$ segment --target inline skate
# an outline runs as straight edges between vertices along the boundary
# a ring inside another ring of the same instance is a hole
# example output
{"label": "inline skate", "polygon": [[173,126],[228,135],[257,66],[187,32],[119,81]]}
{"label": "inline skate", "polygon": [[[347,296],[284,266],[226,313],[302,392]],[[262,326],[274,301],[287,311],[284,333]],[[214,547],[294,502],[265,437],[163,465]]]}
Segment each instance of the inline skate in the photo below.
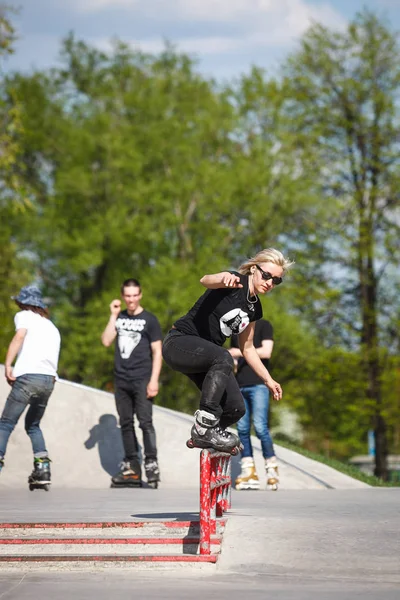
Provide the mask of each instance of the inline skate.
{"label": "inline skate", "polygon": [[211,448],[220,452],[229,453],[233,455],[238,455],[240,443],[238,436],[223,429],[218,425],[219,421],[214,415],[203,410],[197,410],[195,413],[195,422],[191,430],[191,437],[186,443],[189,448]]}
{"label": "inline skate", "polygon": [[142,487],[141,472],[141,468],[140,464],[138,460],[123,460],[120,465],[120,471],[116,475],[112,477],[111,482],[111,488],[124,487]]}
{"label": "inline skate", "polygon": [[31,474],[28,478],[29,490],[32,491],[36,489],[44,489],[45,491],[49,491],[51,482],[50,459],[47,457],[34,457],[34,468]]}
{"label": "inline skate", "polygon": [[273,491],[278,491],[279,475],[277,463],[275,457],[271,459],[265,459],[265,465],[267,481],[267,488]]}
{"label": "inline skate", "polygon": [[253,457],[243,457],[241,461],[241,471],[240,475],[236,478],[235,483],[235,490],[260,490],[260,484],[255,465]]}

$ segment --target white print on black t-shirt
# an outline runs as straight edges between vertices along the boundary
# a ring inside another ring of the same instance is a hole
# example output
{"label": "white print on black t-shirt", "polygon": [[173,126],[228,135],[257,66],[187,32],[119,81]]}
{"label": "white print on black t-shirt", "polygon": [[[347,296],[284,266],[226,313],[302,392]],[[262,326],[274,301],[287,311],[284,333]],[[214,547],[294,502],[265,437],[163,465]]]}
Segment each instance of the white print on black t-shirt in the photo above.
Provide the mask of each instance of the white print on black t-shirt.
{"label": "white print on black t-shirt", "polygon": [[146,319],[136,319],[122,318],[118,318],[116,322],[116,329],[118,332],[129,331],[142,331],[146,324]]}
{"label": "white print on black t-shirt", "polygon": [[237,308],[230,311],[224,315],[220,319],[220,327],[223,334],[227,337],[229,337],[233,334],[239,335],[248,325],[250,321],[248,316],[245,312],[238,308]]}
{"label": "white print on black t-shirt", "polygon": [[123,330],[119,332],[118,340],[118,344],[122,360],[123,359],[128,359],[133,351],[139,343],[141,339],[141,334],[137,332]]}
{"label": "white print on black t-shirt", "polygon": [[137,346],[141,339],[141,334],[146,324],[146,319],[118,318],[116,322],[116,329],[118,333],[118,344],[122,360],[123,359],[129,359],[133,351]]}

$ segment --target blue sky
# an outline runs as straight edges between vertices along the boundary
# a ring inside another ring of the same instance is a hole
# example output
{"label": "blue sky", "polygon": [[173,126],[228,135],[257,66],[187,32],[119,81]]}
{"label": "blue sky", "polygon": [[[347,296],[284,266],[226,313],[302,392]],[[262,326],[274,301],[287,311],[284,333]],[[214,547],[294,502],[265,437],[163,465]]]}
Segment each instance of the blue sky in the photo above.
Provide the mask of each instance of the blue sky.
{"label": "blue sky", "polygon": [[213,76],[219,79],[229,79],[249,70],[252,63],[264,67],[273,72],[285,56],[296,47],[296,42],[311,22],[316,20],[332,27],[342,28],[364,6],[387,18],[392,26],[400,30],[400,0],[15,0],[8,0],[6,4],[20,8],[20,14],[13,19],[19,36],[15,53],[3,67],[5,71],[16,70],[28,71],[33,68],[45,68],[57,65],[61,39],[73,30],[77,37],[102,49],[109,49],[112,38],[116,37],[143,51],[157,52],[163,48],[164,40],[172,41],[180,50],[187,52],[198,59],[200,70],[208,76]]}

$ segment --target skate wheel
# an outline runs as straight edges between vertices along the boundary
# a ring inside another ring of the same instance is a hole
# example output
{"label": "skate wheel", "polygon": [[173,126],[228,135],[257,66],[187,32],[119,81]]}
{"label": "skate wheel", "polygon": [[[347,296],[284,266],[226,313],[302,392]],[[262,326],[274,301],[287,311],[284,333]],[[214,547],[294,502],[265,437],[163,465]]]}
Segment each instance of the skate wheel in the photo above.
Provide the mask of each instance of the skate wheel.
{"label": "skate wheel", "polygon": [[239,449],[236,445],[231,451],[231,455],[236,456],[238,453],[239,455]]}
{"label": "skate wheel", "polygon": [[188,448],[193,449],[195,447],[192,438],[188,439],[190,440],[187,440],[186,444]]}
{"label": "skate wheel", "polygon": [[32,491],[35,489],[34,485],[30,484],[29,486],[29,490]]}
{"label": "skate wheel", "polygon": [[148,486],[153,489],[157,489],[158,487],[158,482],[156,481],[154,482],[148,482]]}
{"label": "skate wheel", "polygon": [[278,486],[277,484],[273,484],[269,486],[269,489],[272,491],[276,491],[278,490]]}
{"label": "skate wheel", "polygon": [[49,485],[45,485],[43,486],[45,491],[48,492],[50,490],[50,486]]}

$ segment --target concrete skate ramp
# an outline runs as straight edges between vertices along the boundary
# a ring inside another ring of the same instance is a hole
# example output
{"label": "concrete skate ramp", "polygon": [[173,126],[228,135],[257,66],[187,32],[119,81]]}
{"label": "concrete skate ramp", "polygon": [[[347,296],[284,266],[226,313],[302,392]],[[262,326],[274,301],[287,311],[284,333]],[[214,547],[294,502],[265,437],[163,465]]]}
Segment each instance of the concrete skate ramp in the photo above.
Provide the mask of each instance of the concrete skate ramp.
{"label": "concrete skate ramp", "polygon": [[[52,482],[54,486],[69,488],[100,488],[109,487],[111,474],[115,474],[123,457],[123,449],[113,394],[62,380],[58,380],[41,425],[52,462]],[[162,488],[199,488],[199,450],[188,450],[186,443],[194,417],[155,405],[154,417],[157,439]],[[278,456],[281,479],[280,489],[313,489],[367,487],[363,484],[326,466],[277,445],[276,450]],[[32,469],[32,451],[30,441],[24,430],[24,414],[10,438],[7,450],[5,464],[0,476],[0,488],[26,488],[28,476]],[[262,487],[266,487],[259,441],[254,437],[255,459]],[[0,411],[2,411],[10,389],[4,377],[4,367],[0,365]],[[236,477],[240,471],[239,458],[234,456],[232,463],[232,476]],[[139,441],[142,441],[141,431],[136,424]]]}

